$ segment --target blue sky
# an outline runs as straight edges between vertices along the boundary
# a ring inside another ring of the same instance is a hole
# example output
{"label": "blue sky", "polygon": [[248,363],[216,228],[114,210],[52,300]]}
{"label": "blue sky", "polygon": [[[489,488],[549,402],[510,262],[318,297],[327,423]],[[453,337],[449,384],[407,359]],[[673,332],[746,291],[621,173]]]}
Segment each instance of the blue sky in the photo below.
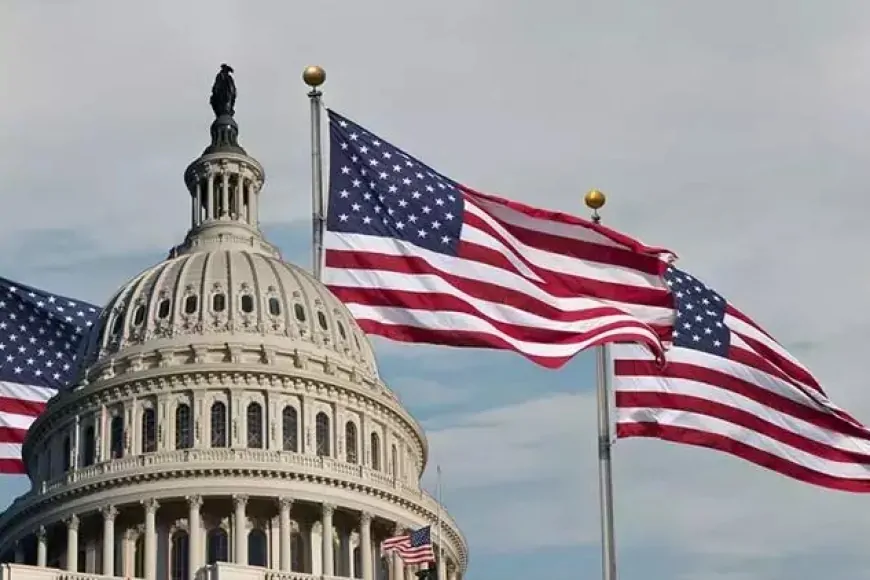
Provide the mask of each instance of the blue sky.
{"label": "blue sky", "polygon": [[[412,3],[391,0],[245,3],[233,0],[131,3],[85,0],[76,3],[0,2],[0,54],[11,55],[0,69],[0,274],[101,304],[125,280],[164,257],[189,226],[182,170],[207,144],[209,87],[220,62],[233,64],[239,89],[237,111],[242,143],[267,169],[260,219],[287,259],[307,265],[309,198],[308,105],[299,75],[312,62],[326,67],[325,102],[450,176],[478,189],[559,210],[580,212],[583,192],[595,186],[609,193],[605,222],[642,240],[677,250],[682,265],[762,323],[817,374],[836,403],[870,421],[870,399],[861,361],[870,347],[870,268],[865,267],[870,209],[870,5],[862,1],[769,0],[631,2],[476,0]],[[375,340],[383,376],[427,429],[434,462],[444,466],[444,499],[472,545],[470,580],[597,577],[599,565],[592,360],[584,354],[559,372],[544,371],[511,354],[401,345]],[[653,441],[625,441],[614,450],[620,580],[850,580],[870,576],[870,554],[866,549],[869,499],[808,487],[716,453]],[[21,479],[0,478],[0,496],[7,501],[26,487]]]}

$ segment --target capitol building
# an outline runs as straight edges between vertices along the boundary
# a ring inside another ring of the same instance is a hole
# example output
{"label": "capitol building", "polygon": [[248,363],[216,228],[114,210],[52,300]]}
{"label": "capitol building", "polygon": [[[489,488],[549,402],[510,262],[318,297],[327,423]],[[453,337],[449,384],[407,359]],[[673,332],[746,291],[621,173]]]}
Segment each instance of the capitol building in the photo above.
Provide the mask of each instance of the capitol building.
{"label": "capitol building", "polygon": [[365,580],[412,580],[419,567],[404,564],[398,556],[379,553],[382,540],[431,524],[440,580],[462,580],[468,564],[467,544],[454,520],[419,484],[429,455],[424,431],[380,377],[372,345],[334,294],[302,268],[284,261],[258,228],[258,210],[265,177],[263,167],[240,146],[235,118],[217,114],[207,149],[183,172],[189,201],[190,228],[182,242],[170,250],[168,258],[125,283],[107,303],[83,353],[85,364],[75,385],[54,397],[30,428],[22,452],[31,488],[0,515],[1,580],[86,580],[109,577],[155,580],[291,580],[358,578]]}

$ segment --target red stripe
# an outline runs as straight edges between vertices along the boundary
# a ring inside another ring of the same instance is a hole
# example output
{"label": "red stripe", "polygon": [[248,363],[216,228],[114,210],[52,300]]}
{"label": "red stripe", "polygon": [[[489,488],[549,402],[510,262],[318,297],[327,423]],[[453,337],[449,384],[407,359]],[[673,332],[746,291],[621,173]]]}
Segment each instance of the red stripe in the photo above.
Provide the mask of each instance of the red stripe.
{"label": "red stripe", "polygon": [[619,391],[615,393],[617,408],[644,408],[665,409],[690,412],[721,419],[750,431],[764,435],[785,444],[823,459],[843,463],[856,463],[863,464],[870,463],[870,455],[841,449],[818,442],[776,425],[744,410],[695,396],[674,393]]}
{"label": "red stripe", "polygon": [[769,361],[771,365],[774,365],[792,379],[810,387],[820,393],[824,393],[821,387],[815,378],[807,370],[800,366],[795,364],[790,360],[782,356],[777,352],[757,339],[748,336],[742,333],[731,331],[740,336],[749,346],[763,358]]}
{"label": "red stripe", "polygon": [[766,390],[749,381],[738,379],[733,376],[705,367],[687,363],[669,361],[663,371],[652,361],[617,359],[614,364],[614,372],[616,376],[630,376],[686,379],[704,383],[738,394],[780,412],[805,421],[821,428],[870,441],[870,434],[861,427],[843,420],[829,413],[811,408]]}
{"label": "red stripe", "polygon": [[[371,270],[391,272],[412,275],[431,275],[440,278],[463,293],[475,298],[491,302],[496,302],[523,310],[551,320],[566,322],[589,320],[618,311],[615,307],[604,306],[581,310],[563,310],[523,292],[492,283],[470,279],[446,272],[435,267],[422,258],[394,256],[376,253],[336,250],[327,250],[325,255],[326,267],[349,270]],[[565,296],[575,298],[582,295],[576,290]],[[552,288],[547,285],[546,292],[550,292]]]}
{"label": "red stripe", "polygon": [[26,472],[22,459],[0,458],[0,474],[25,474]]}
{"label": "red stripe", "polygon": [[818,472],[745,444],[717,434],[693,429],[645,422],[641,423],[618,423],[617,428],[618,438],[640,437],[655,438],[685,444],[719,450],[795,479],[827,488],[853,492],[870,492],[870,479],[853,479],[841,478]]}
{"label": "red stripe", "polygon": [[40,402],[11,397],[4,397],[0,396],[0,412],[5,413],[35,417],[41,414],[46,406],[46,402]]}
{"label": "red stripe", "polygon": [[[330,290],[345,304],[360,304],[375,307],[389,307],[420,310],[446,313],[463,313],[488,323],[503,333],[518,340],[546,345],[571,344],[585,341],[609,330],[636,328],[647,333],[648,326],[633,320],[616,321],[598,325],[585,332],[574,332],[506,323],[491,317],[479,311],[472,305],[453,295],[436,293],[424,293],[350,287],[330,286]],[[617,309],[607,314],[621,314]]]}
{"label": "red stripe", "polygon": [[0,443],[14,443],[19,444],[23,443],[28,429],[22,429],[5,426],[0,426]]}
{"label": "red stripe", "polygon": [[[652,276],[660,276],[667,264],[657,257],[634,252],[628,249],[592,243],[527,229],[508,223],[500,221],[494,216],[489,216],[523,245],[554,254],[589,262],[634,270]],[[514,243],[506,238],[496,229],[476,214],[466,211],[464,218],[464,225],[473,227],[487,233],[515,252],[516,256],[521,257],[521,248],[517,248]],[[479,208],[485,212],[485,208]]]}
{"label": "red stripe", "polygon": [[[381,336],[398,341],[412,343],[422,343],[446,346],[476,348],[490,348],[515,351],[514,347],[499,337],[485,333],[467,331],[427,329],[395,324],[386,324],[361,318],[358,322],[362,330],[368,334]],[[530,360],[546,368],[558,369],[573,357],[542,357],[520,353]],[[638,337],[630,332],[607,337],[606,342],[638,342]],[[594,341],[590,346],[596,346],[606,341]],[[647,344],[652,349],[657,349],[659,345]]]}

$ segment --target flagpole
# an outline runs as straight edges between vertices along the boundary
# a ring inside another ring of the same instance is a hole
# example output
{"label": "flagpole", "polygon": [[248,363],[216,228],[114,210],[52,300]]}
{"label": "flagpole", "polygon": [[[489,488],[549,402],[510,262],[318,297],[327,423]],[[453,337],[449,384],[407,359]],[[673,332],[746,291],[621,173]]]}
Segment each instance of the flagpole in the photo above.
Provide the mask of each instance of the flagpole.
{"label": "flagpole", "polygon": [[[596,348],[597,395],[598,459],[602,565],[602,580],[617,580],[614,528],[612,470],[611,453],[612,441],[611,437],[610,398],[609,348],[606,344]],[[598,210],[605,205],[606,197],[602,192],[594,189],[586,194],[584,201],[588,208],[592,210],[592,221],[598,225],[601,219]]]}
{"label": "flagpole", "polygon": [[312,200],[312,269],[314,277],[322,282],[323,254],[323,234],[325,226],[325,211],[322,169],[321,140],[321,102],[322,92],[318,89],[325,81],[326,75],[324,69],[319,66],[307,66],[303,72],[303,80],[311,89],[308,93],[310,104],[311,132]]}
{"label": "flagpole", "polygon": [[441,578],[447,577],[442,572],[442,566],[445,566],[445,562],[443,556],[442,525],[442,480],[441,465],[436,465],[437,477],[436,487],[437,515],[437,529],[438,551],[438,555],[436,567],[436,575]]}

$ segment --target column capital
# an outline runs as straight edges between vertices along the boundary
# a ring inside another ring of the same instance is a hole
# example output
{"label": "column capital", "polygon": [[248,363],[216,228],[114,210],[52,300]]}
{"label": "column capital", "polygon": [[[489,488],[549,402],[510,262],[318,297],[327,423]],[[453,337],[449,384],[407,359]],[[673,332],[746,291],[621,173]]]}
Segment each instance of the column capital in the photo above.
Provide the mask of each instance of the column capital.
{"label": "column capital", "polygon": [[324,515],[332,516],[336,508],[337,507],[333,504],[324,502],[323,504],[322,502],[322,510]]}
{"label": "column capital", "polygon": [[80,521],[77,515],[73,514],[66,519],[64,521],[68,528],[69,529],[77,531],[79,527]]}
{"label": "column capital", "polygon": [[360,523],[364,526],[369,527],[372,521],[373,515],[369,512],[363,511],[360,515]]}
{"label": "column capital", "polygon": [[294,499],[290,497],[280,497],[277,501],[280,510],[285,511],[283,510],[288,510],[292,509],[292,506],[294,502]]}
{"label": "column capital", "polygon": [[236,494],[232,496],[235,508],[237,508],[240,506],[244,507],[248,500],[248,496],[243,494]]}
{"label": "column capital", "polygon": [[133,541],[137,539],[139,535],[139,530],[132,528],[126,528],[123,532],[123,536],[124,540],[129,541]]}
{"label": "column capital", "polygon": [[113,521],[117,517],[118,511],[115,506],[110,505],[102,508],[101,507],[100,511],[103,516],[104,520],[109,520]]}
{"label": "column capital", "polygon": [[201,495],[190,495],[185,497],[189,507],[193,509],[199,509],[203,503],[203,499]]}
{"label": "column capital", "polygon": [[45,527],[40,525],[37,529],[36,534],[38,541],[45,541],[47,537],[47,531]]}
{"label": "column capital", "polygon": [[394,536],[398,536],[404,533],[406,529],[402,524],[396,523],[394,526],[393,530],[393,534]]}
{"label": "column capital", "polygon": [[151,499],[144,500],[140,503],[144,506],[146,513],[155,513],[159,507],[159,502],[155,499],[151,498]]}

